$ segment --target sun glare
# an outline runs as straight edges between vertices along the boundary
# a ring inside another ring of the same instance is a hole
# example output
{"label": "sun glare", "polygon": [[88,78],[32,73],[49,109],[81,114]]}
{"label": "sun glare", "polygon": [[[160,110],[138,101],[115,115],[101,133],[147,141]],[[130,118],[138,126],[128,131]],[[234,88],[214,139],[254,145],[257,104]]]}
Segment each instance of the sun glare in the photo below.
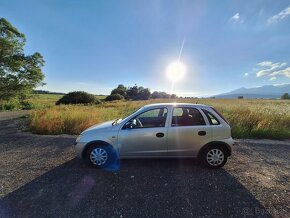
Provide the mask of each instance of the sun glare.
{"label": "sun glare", "polygon": [[184,76],[186,72],[186,68],[184,64],[183,63],[179,61],[174,61],[176,62],[172,62],[168,67],[166,72],[167,74],[167,76],[173,83],[181,80]]}

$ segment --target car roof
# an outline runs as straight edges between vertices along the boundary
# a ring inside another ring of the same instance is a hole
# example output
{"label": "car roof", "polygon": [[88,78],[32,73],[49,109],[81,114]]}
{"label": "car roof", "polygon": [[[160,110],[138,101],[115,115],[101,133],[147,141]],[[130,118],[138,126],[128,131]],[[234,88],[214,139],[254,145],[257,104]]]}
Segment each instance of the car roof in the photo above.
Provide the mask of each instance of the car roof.
{"label": "car roof", "polygon": [[177,103],[171,102],[173,103],[158,103],[146,105],[145,104],[144,108],[149,108],[153,107],[151,108],[158,107],[173,106],[182,106],[186,107],[186,106],[190,107],[194,106],[195,107],[205,108],[206,107],[211,107],[206,105],[200,104],[184,103]]}

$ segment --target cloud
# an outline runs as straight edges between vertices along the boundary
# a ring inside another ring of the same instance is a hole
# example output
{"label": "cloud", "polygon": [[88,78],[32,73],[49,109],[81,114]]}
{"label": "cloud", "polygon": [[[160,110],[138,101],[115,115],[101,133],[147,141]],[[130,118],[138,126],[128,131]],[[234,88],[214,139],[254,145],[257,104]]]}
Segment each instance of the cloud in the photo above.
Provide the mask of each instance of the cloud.
{"label": "cloud", "polygon": [[270,61],[264,61],[259,63],[256,65],[263,67],[267,67],[272,65],[273,63]]}
{"label": "cloud", "polygon": [[269,75],[274,72],[273,71],[281,68],[287,65],[287,63],[283,62],[282,63],[280,62],[274,63],[270,61],[264,61],[259,63],[256,65],[267,69],[259,70],[256,74],[257,77],[261,77],[267,75]]}
{"label": "cloud", "polygon": [[277,79],[278,78],[274,76],[269,79],[271,81],[272,81]]}
{"label": "cloud", "polygon": [[272,72],[270,75],[271,76],[281,75],[286,77],[290,78],[290,67],[287,67],[287,68],[277,71]]}
{"label": "cloud", "polygon": [[244,75],[245,77],[249,76],[249,73],[245,73]]}
{"label": "cloud", "polygon": [[243,21],[240,17],[240,15],[241,14],[237,13],[236,14],[232,16],[229,20],[230,22],[235,23],[243,23]]}
{"label": "cloud", "polygon": [[273,24],[278,22],[284,19],[290,15],[290,6],[284,9],[280,12],[277,14],[269,18],[267,21],[268,24]]}

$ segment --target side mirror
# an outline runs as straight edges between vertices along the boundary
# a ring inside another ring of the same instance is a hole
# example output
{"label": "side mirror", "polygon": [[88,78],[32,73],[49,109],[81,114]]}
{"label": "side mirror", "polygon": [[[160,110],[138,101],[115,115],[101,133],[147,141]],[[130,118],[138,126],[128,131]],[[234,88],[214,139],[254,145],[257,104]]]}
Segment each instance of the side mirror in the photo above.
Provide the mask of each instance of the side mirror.
{"label": "side mirror", "polygon": [[136,127],[136,122],[137,124],[136,119],[131,119],[133,120],[128,121],[125,126],[127,130],[128,129],[132,129]]}

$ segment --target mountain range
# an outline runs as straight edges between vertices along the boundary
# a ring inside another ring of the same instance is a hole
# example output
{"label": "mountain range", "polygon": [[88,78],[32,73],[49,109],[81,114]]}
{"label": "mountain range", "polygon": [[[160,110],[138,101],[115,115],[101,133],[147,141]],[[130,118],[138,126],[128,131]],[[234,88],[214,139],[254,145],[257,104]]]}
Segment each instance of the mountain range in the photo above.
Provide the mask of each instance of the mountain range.
{"label": "mountain range", "polygon": [[226,93],[220,94],[211,97],[220,98],[238,98],[239,96],[243,96],[243,98],[279,98],[285,93],[289,93],[290,95],[290,84],[285,84],[281,85],[267,85],[259,87],[249,88],[245,88],[243,87]]}

